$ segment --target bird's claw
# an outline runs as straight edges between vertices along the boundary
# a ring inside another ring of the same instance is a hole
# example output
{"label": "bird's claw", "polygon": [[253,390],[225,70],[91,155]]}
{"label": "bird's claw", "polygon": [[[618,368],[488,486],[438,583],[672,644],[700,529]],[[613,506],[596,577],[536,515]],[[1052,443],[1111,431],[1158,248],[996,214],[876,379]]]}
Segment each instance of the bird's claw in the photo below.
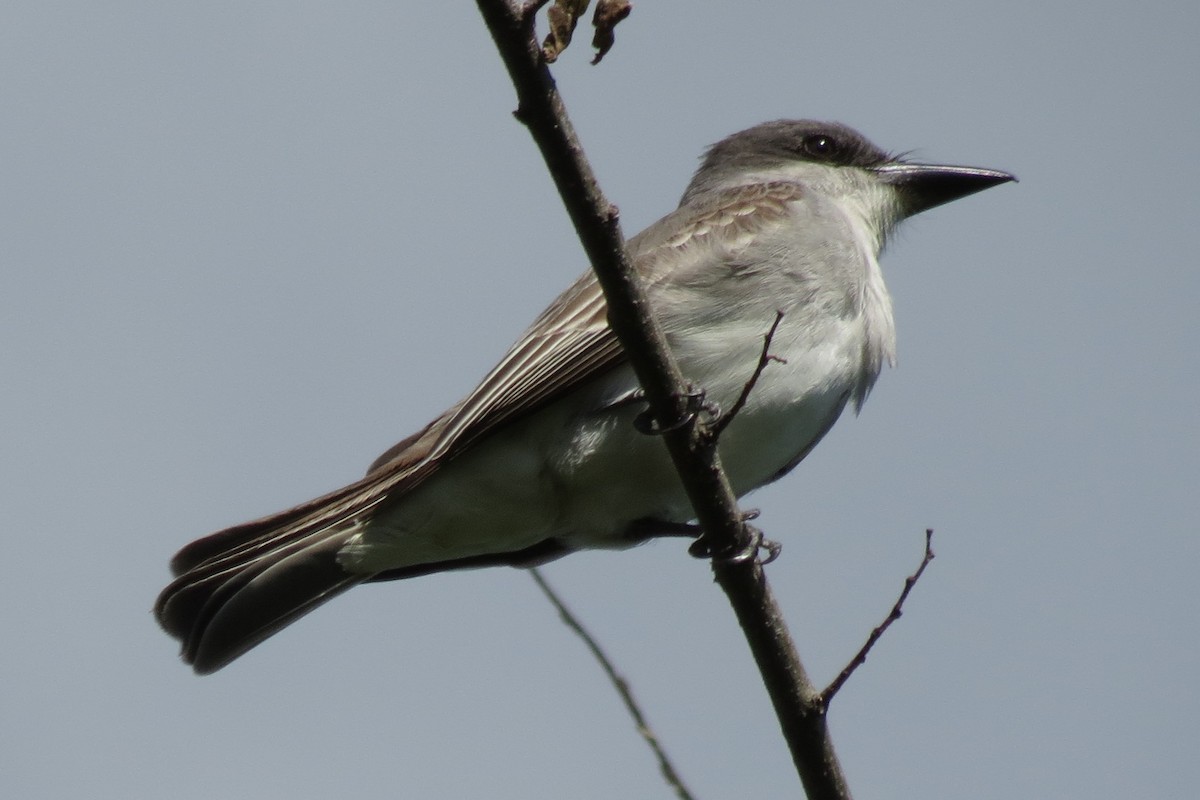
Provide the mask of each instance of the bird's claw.
{"label": "bird's claw", "polygon": [[[688,553],[694,557],[713,560],[719,563],[730,565],[744,563],[758,557],[759,550],[765,550],[767,555],[760,561],[763,565],[768,564],[777,559],[782,550],[782,545],[778,542],[766,538],[761,530],[751,525],[745,525],[751,536],[749,543],[741,549],[728,549],[723,552],[714,552],[707,539],[702,535],[688,547]],[[757,508],[743,513],[743,523],[756,518],[760,513]]]}
{"label": "bird's claw", "polygon": [[662,425],[655,419],[652,410],[648,408],[637,415],[633,421],[635,429],[646,435],[660,435],[683,428],[695,420],[701,411],[712,412],[716,407],[705,402],[705,392],[701,389],[691,388],[685,393],[686,405],[686,410],[679,418],[666,425]]}

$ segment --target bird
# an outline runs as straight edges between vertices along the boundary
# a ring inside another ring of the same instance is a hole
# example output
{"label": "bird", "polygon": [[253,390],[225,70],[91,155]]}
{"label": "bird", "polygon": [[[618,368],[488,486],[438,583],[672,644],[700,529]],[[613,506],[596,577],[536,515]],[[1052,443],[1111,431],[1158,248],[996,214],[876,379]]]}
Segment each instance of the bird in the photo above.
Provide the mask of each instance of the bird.
{"label": "bird", "polygon": [[[450,570],[494,566],[532,567],[585,548],[624,549],[679,530],[695,517],[663,444],[636,424],[646,405],[632,369],[607,321],[604,296],[590,270],[553,301],[467,396],[376,459],[362,479],[293,508],[219,531],[186,545],[170,560],[174,578],[158,597],[153,612],[164,630],[180,641],[182,659],[201,675],[219,670],[292,622],[356,585]],[[878,260],[886,242],[901,220],[1016,177],[995,169],[922,163],[885,151],[843,123],[778,119],[735,133],[708,147],[677,208],[627,242],[627,253],[683,375],[717,409],[739,408],[721,430],[718,449],[732,488],[740,497],[789,473],[827,433],[848,405],[859,411],[885,365],[895,362],[893,307]],[[768,330],[771,360],[759,367]]]}

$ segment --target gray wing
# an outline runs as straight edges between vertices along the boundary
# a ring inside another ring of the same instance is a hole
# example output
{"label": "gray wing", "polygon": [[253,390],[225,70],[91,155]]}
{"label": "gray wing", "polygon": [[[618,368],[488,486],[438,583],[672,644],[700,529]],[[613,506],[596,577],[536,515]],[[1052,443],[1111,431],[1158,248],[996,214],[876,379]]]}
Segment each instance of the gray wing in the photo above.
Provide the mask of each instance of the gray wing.
{"label": "gray wing", "polygon": [[[421,432],[391,448],[372,464],[368,474],[394,469],[405,470],[451,456],[497,427],[538,409],[625,361],[621,346],[607,324],[605,299],[592,271],[587,272],[551,304],[466,399],[455,405]],[[627,248],[649,291],[678,270],[690,270],[698,256],[710,256],[713,240],[728,242],[752,236],[768,226],[780,223],[787,214],[787,204],[800,198],[801,187],[792,183],[780,182],[745,186],[711,195],[706,201],[682,207],[629,241]]]}
{"label": "gray wing", "polygon": [[386,469],[403,469],[417,461],[439,461],[459,451],[501,425],[540,408],[584,382],[605,372],[625,360],[621,348],[606,321],[606,303],[592,273],[585,274],[554,301],[470,394],[419,433],[395,445],[373,462],[368,475]]}

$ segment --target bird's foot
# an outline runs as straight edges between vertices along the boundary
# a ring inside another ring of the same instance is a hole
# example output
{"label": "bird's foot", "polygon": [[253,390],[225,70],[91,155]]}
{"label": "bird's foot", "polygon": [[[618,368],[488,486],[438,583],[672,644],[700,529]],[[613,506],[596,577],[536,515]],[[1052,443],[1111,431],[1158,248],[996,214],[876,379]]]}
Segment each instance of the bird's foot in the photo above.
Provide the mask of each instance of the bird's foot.
{"label": "bird's foot", "polygon": [[689,386],[688,391],[684,394],[685,404],[685,410],[677,419],[665,424],[660,423],[654,416],[652,410],[648,408],[637,415],[633,422],[635,429],[646,435],[661,435],[684,427],[693,422],[702,411],[711,414],[720,414],[719,409],[714,405],[706,402],[704,390]]}
{"label": "bird's foot", "polygon": [[[714,561],[725,564],[738,564],[754,559],[762,549],[767,552],[761,563],[765,565],[774,561],[781,553],[782,545],[778,542],[766,538],[761,530],[753,526],[745,524],[751,536],[749,543],[741,548],[723,548],[720,552],[715,552],[702,532],[689,547],[688,552],[694,557]],[[761,512],[757,509],[745,511],[742,517],[743,524],[758,517]]]}

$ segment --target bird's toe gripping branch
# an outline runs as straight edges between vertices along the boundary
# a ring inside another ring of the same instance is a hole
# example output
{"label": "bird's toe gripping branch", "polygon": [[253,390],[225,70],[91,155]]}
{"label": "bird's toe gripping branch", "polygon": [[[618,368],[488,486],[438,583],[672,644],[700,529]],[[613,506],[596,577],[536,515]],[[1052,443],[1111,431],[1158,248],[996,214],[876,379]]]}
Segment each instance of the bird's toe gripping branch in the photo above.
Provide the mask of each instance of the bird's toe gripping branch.
{"label": "bird's toe gripping branch", "polygon": [[705,391],[690,385],[688,392],[684,395],[685,403],[685,411],[676,419],[664,424],[657,420],[654,415],[652,409],[647,408],[635,417],[633,423],[636,430],[646,435],[654,435],[659,436],[685,427],[693,422],[702,411],[714,415],[719,415],[719,409],[705,401]]}
{"label": "bird's toe gripping branch", "polygon": [[719,551],[714,551],[702,533],[689,547],[688,552],[695,558],[710,559],[723,564],[734,564],[743,563],[757,557],[760,550],[766,550],[766,555],[762,560],[762,564],[768,564],[777,559],[783,548],[779,542],[766,538],[761,530],[746,523],[760,516],[758,508],[745,511],[742,517],[743,524],[750,534],[750,540],[743,547],[725,548]]}

